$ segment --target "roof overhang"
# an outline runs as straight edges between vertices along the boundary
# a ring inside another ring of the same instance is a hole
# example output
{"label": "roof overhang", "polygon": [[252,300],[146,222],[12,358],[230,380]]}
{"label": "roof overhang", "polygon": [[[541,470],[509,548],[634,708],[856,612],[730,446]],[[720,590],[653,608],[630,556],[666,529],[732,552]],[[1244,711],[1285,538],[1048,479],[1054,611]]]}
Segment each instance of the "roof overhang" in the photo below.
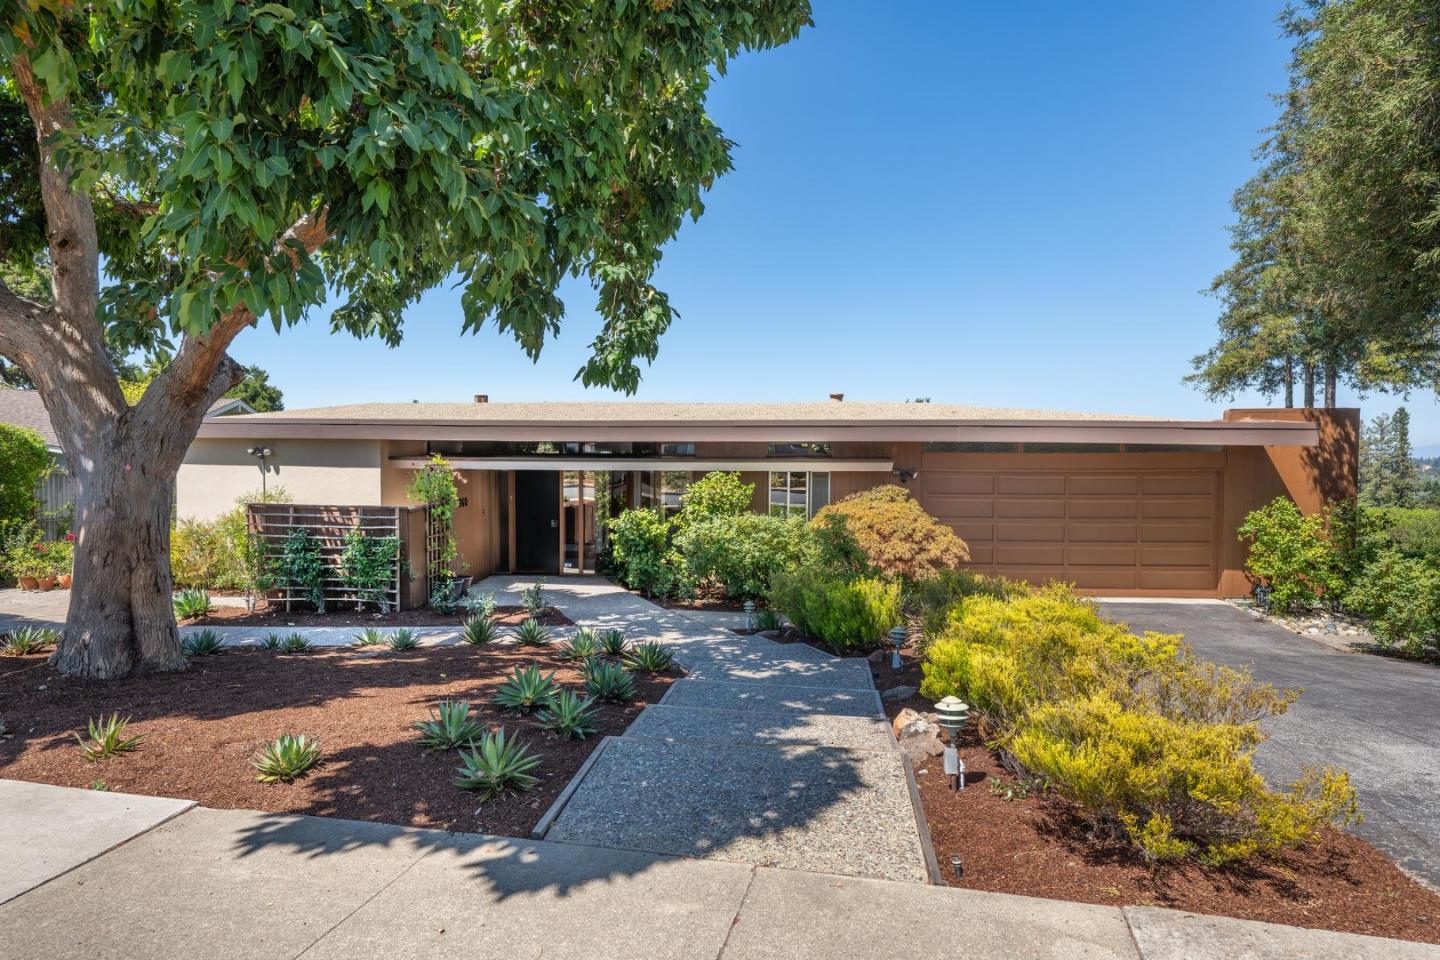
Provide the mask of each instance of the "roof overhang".
{"label": "roof overhang", "polygon": [[1005,442],[1158,444],[1181,446],[1312,446],[1318,444],[1318,427],[1310,421],[1057,420],[967,421],[866,420],[666,421],[576,421],[383,420],[258,417],[240,416],[213,418],[201,424],[199,438],[457,441],[518,441],[681,442],[706,441],[801,442]]}
{"label": "roof overhang", "polygon": [[[456,469],[465,470],[648,471],[656,470],[750,472],[794,470],[817,470],[835,472],[862,472],[891,473],[895,468],[890,459],[772,458],[735,458],[721,459],[661,457],[650,458],[534,456],[518,458],[446,457],[449,464]],[[426,466],[431,461],[425,457],[391,457],[389,463],[393,466],[416,469]]]}

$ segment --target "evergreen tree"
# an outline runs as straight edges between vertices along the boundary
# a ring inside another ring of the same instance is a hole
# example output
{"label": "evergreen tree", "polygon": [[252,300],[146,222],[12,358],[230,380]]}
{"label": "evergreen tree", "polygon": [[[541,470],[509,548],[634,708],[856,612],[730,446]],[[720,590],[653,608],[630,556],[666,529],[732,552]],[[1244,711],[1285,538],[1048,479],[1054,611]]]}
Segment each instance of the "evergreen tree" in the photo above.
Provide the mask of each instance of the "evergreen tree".
{"label": "evergreen tree", "polygon": [[1419,488],[1419,479],[1409,435],[1409,413],[1403,405],[1396,411],[1391,422],[1391,446],[1393,479],[1394,505],[1406,507],[1415,505]]}

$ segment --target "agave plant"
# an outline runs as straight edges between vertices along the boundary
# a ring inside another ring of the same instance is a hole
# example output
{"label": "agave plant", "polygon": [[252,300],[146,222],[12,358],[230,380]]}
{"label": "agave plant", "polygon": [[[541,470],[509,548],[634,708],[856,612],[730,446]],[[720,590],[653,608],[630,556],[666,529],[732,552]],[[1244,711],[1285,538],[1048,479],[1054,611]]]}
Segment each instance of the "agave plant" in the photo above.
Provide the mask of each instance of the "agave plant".
{"label": "agave plant", "polygon": [[216,631],[209,629],[205,629],[190,633],[181,641],[182,652],[186,657],[207,656],[218,654],[223,646],[223,641]]}
{"label": "agave plant", "polygon": [[532,789],[540,780],[529,772],[539,765],[539,759],[520,742],[508,739],[503,729],[484,734],[478,742],[460,753],[461,766],[456,768],[455,785],[461,789],[478,791],[486,801],[509,790],[520,792]]}
{"label": "agave plant", "polygon": [[628,649],[628,642],[624,636],[623,632],[618,629],[610,629],[600,634],[600,641],[605,653],[612,656],[623,656]]}
{"label": "agave plant", "polygon": [[270,632],[261,640],[261,645],[264,649],[276,651],[280,650],[285,642],[279,633]]}
{"label": "agave plant", "polygon": [[493,620],[487,616],[476,615],[467,619],[462,627],[460,638],[464,643],[475,646],[487,645],[499,638],[498,630]]}
{"label": "agave plant", "polygon": [[116,712],[107,718],[88,720],[89,742],[76,735],[86,761],[96,762],[133,749],[142,741],[143,735],[126,736],[130,717],[120,718]]}
{"label": "agave plant", "polygon": [[193,619],[208,614],[213,608],[209,594],[206,590],[198,588],[189,588],[177,592],[172,599],[174,613],[177,619]]}
{"label": "agave plant", "polygon": [[370,647],[382,645],[386,642],[386,636],[382,631],[374,627],[368,627],[359,633],[355,634],[353,639],[355,646],[362,647]]}
{"label": "agave plant", "polygon": [[302,734],[285,734],[266,744],[255,755],[251,761],[258,773],[256,779],[263,783],[288,782],[305,773],[315,765],[320,755],[320,745],[318,739]]}
{"label": "agave plant", "polygon": [[0,646],[0,651],[7,655],[22,656],[39,653],[58,642],[59,634],[55,629],[26,626],[18,629],[8,635]]}
{"label": "agave plant", "polygon": [[776,611],[770,608],[762,608],[755,612],[753,618],[754,629],[758,632],[777,630],[781,628],[781,620]]}
{"label": "agave plant", "polygon": [[629,702],[635,699],[636,693],[633,675],[617,663],[598,663],[589,671],[585,684],[587,692],[598,701]]}
{"label": "agave plant", "polygon": [[309,652],[312,648],[312,644],[308,637],[301,633],[295,632],[285,637],[280,641],[278,646],[281,651],[287,653],[298,653]]}
{"label": "agave plant", "polygon": [[598,730],[595,720],[596,703],[591,699],[582,697],[570,690],[563,690],[556,695],[547,706],[537,714],[537,723],[541,728],[555,732],[568,739],[582,740]]}
{"label": "agave plant", "polygon": [[414,631],[408,628],[399,628],[390,633],[385,641],[390,649],[396,651],[406,651],[415,649],[418,645],[418,639]]}
{"label": "agave plant", "polygon": [[625,663],[631,670],[641,670],[651,673],[661,673],[669,669],[673,661],[673,652],[661,643],[652,641],[636,645],[625,657]]}
{"label": "agave plant", "polygon": [[547,629],[536,620],[532,618],[525,621],[514,632],[514,637],[519,644],[530,646],[543,646],[549,644],[552,636]]}
{"label": "agave plant", "polygon": [[553,674],[542,674],[536,665],[517,669],[498,689],[495,697],[496,704],[506,709],[512,709],[527,713],[547,705],[559,690]]}
{"label": "agave plant", "polygon": [[419,721],[414,726],[421,732],[420,740],[427,750],[436,750],[456,748],[478,738],[485,732],[483,725],[470,715],[471,705],[468,701],[455,701],[445,700],[438,703],[429,720]]}
{"label": "agave plant", "polygon": [[559,657],[564,660],[577,660],[584,661],[597,656],[602,652],[602,647],[598,637],[591,629],[583,627],[577,631],[572,639],[560,644],[556,652]]}

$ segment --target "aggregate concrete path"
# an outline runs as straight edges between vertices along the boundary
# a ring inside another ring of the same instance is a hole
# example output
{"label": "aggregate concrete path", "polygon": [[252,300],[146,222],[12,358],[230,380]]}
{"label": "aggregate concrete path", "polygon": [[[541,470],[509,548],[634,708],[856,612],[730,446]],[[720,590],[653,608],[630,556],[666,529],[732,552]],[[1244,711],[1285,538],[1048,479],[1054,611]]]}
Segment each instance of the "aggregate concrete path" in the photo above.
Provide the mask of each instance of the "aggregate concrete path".
{"label": "aggregate concrete path", "polygon": [[889,723],[881,717],[826,714],[802,715],[675,706],[662,702],[645,709],[625,730],[624,737],[687,742],[783,746],[803,744],[887,752],[894,746]]}
{"label": "aggregate concrete path", "polygon": [[1364,821],[1352,829],[1382,850],[1408,872],[1433,887],[1440,887],[1440,816],[1436,815],[1435,799],[1440,787],[1440,667],[1341,651],[1261,620],[1231,604],[1217,603],[1100,603],[1106,615],[1130,624],[1134,629],[1181,633],[1199,656],[1225,665],[1250,667],[1258,680],[1304,691],[1285,715],[1266,722],[1270,738],[1256,751],[1257,768],[1274,784],[1293,783],[1306,765],[1335,764],[1348,770],[1359,795]]}
{"label": "aggregate concrete path", "polygon": [[0,779],[0,863],[0,903],[4,903],[95,858],[194,806],[194,802],[50,786]]}
{"label": "aggregate concrete path", "polygon": [[[575,960],[874,960],[932,960],[937,956],[1058,960],[1283,960],[1364,957],[1368,960],[1436,960],[1436,947],[1143,908],[1116,908],[545,842],[415,829],[334,819],[195,808],[0,906],[0,960],[347,960],[358,957],[403,960],[488,960],[547,957]],[[31,821],[7,831],[17,844],[37,844],[60,831]],[[63,828],[70,814],[38,795],[30,800]]]}

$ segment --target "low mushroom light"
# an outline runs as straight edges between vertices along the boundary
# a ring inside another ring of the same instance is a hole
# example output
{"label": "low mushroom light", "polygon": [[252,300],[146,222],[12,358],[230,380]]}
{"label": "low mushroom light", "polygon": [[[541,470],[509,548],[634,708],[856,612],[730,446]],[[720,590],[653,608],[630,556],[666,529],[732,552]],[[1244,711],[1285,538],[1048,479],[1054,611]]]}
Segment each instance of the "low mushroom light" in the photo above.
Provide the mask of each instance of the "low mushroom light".
{"label": "low mushroom light", "polygon": [[957,745],[960,732],[967,722],[969,708],[967,704],[952,695],[948,695],[935,704],[938,717],[938,723],[949,734],[943,757],[944,773],[951,781],[955,790],[963,790],[965,786],[965,767],[958,755]]}
{"label": "low mushroom light", "polygon": [[904,667],[900,651],[907,639],[909,633],[904,625],[897,625],[889,631],[889,638],[894,647],[891,663],[892,669],[899,671]]}
{"label": "low mushroom light", "polygon": [[743,605],[743,609],[745,614],[745,631],[749,633],[754,631],[754,615],[756,606],[753,600],[746,600]]}

